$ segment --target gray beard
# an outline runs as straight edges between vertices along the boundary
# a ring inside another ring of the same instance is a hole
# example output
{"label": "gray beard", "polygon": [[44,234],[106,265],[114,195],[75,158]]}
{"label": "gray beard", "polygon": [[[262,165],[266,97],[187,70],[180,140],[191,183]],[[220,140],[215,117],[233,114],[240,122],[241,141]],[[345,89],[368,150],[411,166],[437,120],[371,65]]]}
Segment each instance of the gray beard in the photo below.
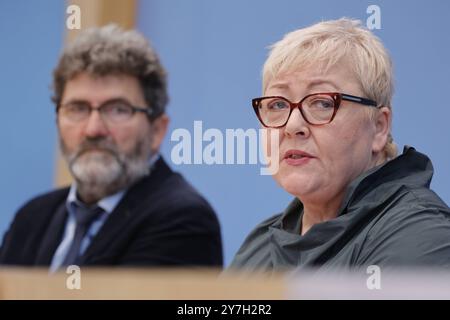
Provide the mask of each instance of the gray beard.
{"label": "gray beard", "polygon": [[145,176],[149,174],[149,166],[148,161],[150,152],[149,148],[145,148],[145,141],[138,141],[133,151],[129,154],[120,153],[114,145],[102,139],[91,139],[83,142],[81,146],[73,152],[69,153],[66,146],[62,140],[60,141],[62,152],[68,164],[69,169],[77,184],[77,192],[83,202],[90,203],[94,203],[107,196],[115,193],[130,186]]}

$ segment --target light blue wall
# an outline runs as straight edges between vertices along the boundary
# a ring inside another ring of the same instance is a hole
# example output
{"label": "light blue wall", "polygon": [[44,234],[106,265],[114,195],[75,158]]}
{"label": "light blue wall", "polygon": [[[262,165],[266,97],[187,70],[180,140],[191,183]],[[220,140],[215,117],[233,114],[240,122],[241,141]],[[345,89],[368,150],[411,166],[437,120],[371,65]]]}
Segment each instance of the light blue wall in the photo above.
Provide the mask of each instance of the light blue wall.
{"label": "light blue wall", "polygon": [[56,131],[54,124],[53,107],[50,101],[51,72],[56,60],[63,40],[64,12],[64,0],[42,0],[38,1],[22,0],[0,0],[0,94],[1,116],[0,135],[2,143],[0,162],[0,234],[2,235],[9,225],[16,210],[28,199],[53,187],[55,159]]}
{"label": "light blue wall", "polygon": [[[450,91],[449,73],[450,42],[448,20],[450,2],[444,0],[414,1],[354,1],[246,0],[140,0],[137,25],[152,41],[169,72],[171,102],[168,110],[172,118],[171,131],[177,128],[186,128],[192,131],[193,120],[203,120],[204,130],[211,128],[259,128],[249,102],[252,97],[260,95],[260,70],[267,53],[266,47],[287,32],[322,20],[346,16],[367,20],[366,8],[370,4],[380,5],[382,12],[382,29],[376,31],[390,51],[395,62],[397,87],[394,103],[394,137],[399,145],[410,144],[432,157],[436,170],[433,187],[446,202],[450,203],[449,129],[450,109],[446,94]],[[0,5],[0,88],[3,116],[0,132],[4,147],[0,161],[0,214],[0,234],[7,228],[16,209],[30,197],[52,188],[55,160],[56,133],[50,94],[51,72],[56,62],[63,37],[64,17],[64,1],[56,0],[1,0]],[[259,165],[210,166],[206,165],[171,166],[181,172],[207,197],[218,213],[222,224],[227,265],[247,233],[260,221],[283,209],[291,198],[268,177],[259,175]],[[163,152],[169,161],[171,148],[176,144],[169,140],[170,131]]]}
{"label": "light blue wall", "polygon": [[[450,12],[450,1],[335,1],[265,0],[261,1],[215,0],[141,0],[139,5],[138,26],[152,41],[169,72],[171,102],[168,110],[172,120],[171,129],[186,128],[192,132],[193,120],[203,120],[203,128],[257,128],[258,124],[250,106],[250,98],[260,95],[260,70],[267,53],[266,47],[279,39],[287,32],[322,20],[339,18],[344,16],[367,20],[366,8],[373,3],[381,7],[381,30],[374,31],[383,41],[391,53],[395,64],[396,82],[396,94],[394,100],[394,137],[399,145],[410,144],[429,155],[434,162],[435,174],[432,186],[446,202],[450,204],[450,164],[449,137],[450,105],[447,95],[450,91],[450,43],[448,19]],[[184,174],[210,201],[219,214],[223,229],[226,263],[228,264],[246,235],[258,222],[282,210],[291,198],[268,177],[259,175],[259,166],[253,165],[212,166],[204,165],[182,165],[173,167]],[[170,150],[176,143],[166,139],[165,156],[170,160]]]}

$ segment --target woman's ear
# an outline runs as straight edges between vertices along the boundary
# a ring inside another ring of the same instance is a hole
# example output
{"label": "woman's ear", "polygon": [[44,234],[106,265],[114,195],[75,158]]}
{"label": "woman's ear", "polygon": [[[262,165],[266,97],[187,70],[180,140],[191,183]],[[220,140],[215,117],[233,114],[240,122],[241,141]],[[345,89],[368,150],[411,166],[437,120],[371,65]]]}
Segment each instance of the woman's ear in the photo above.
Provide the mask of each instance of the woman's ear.
{"label": "woman's ear", "polygon": [[392,113],[390,107],[381,107],[377,112],[374,119],[375,123],[375,132],[374,139],[372,143],[372,152],[377,153],[382,152],[384,148],[388,141],[389,134],[391,130]]}

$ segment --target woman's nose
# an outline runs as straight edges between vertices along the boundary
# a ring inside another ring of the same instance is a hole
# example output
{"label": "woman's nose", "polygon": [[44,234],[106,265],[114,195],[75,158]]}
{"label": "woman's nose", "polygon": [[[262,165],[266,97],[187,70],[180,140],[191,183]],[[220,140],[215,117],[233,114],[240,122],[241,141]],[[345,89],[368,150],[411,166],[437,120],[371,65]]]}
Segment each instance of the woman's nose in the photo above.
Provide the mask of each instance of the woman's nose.
{"label": "woman's nose", "polygon": [[305,137],[309,136],[310,132],[309,124],[307,123],[302,114],[299,108],[294,108],[296,109],[292,110],[291,114],[285,127],[285,135],[292,137],[299,135],[300,136]]}

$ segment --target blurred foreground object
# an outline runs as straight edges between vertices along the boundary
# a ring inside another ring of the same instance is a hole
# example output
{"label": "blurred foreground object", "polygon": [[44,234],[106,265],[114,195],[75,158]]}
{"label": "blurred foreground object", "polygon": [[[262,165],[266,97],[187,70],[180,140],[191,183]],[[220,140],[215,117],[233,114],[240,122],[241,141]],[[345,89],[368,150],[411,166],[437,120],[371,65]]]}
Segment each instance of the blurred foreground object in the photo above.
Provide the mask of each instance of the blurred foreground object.
{"label": "blurred foreground object", "polygon": [[232,273],[220,274],[218,270],[204,269],[140,270],[86,269],[81,269],[81,290],[69,290],[65,284],[71,275],[62,272],[50,275],[44,270],[2,269],[0,273],[0,299],[141,299],[188,300],[249,300],[308,299],[450,299],[450,272],[431,270],[423,270],[385,273],[381,275],[381,289],[370,289],[366,285],[371,276],[364,273],[330,273],[318,276],[308,272],[297,274]]}

